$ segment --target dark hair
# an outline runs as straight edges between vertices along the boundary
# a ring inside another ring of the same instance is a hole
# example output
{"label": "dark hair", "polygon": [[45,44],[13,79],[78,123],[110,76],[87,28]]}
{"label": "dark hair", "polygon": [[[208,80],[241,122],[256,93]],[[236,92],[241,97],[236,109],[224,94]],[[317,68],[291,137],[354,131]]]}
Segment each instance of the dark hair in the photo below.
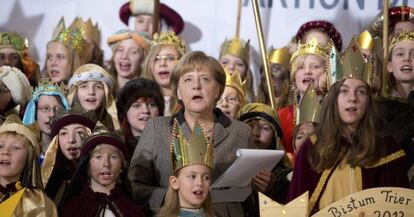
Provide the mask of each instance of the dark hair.
{"label": "dark hair", "polygon": [[319,134],[315,146],[315,151],[310,153],[309,160],[311,165],[316,171],[321,172],[325,169],[333,168],[342,158],[338,157],[338,155],[344,155],[347,163],[352,167],[359,166],[369,166],[376,162],[381,156],[381,150],[378,142],[373,135],[376,131],[374,121],[375,110],[371,87],[366,83],[368,99],[369,98],[365,113],[360,121],[352,138],[353,145],[347,150],[345,146],[341,146],[341,136],[344,135],[344,123],[340,118],[338,104],[338,96],[342,85],[346,79],[345,79],[332,85],[322,104],[321,115],[321,123],[320,128],[322,133]]}
{"label": "dark hair", "polygon": [[154,81],[148,79],[142,78],[137,78],[139,79],[134,79],[127,82],[119,91],[117,95],[116,101],[116,105],[118,113],[118,119],[122,122],[126,118],[126,114],[132,104],[138,99],[142,97],[148,97],[154,99],[159,111],[160,116],[163,116],[164,108],[165,104],[164,103],[164,99],[161,92],[159,85]]}
{"label": "dark hair", "polygon": [[122,133],[127,144],[133,137],[130,125],[127,119],[127,113],[131,105],[138,99],[142,97],[145,97],[153,99],[158,108],[159,112],[159,116],[164,116],[164,108],[165,106],[164,99],[159,86],[156,82],[148,79],[143,78],[139,78],[128,81],[119,91],[117,95],[116,101],[116,105],[118,113],[118,119],[121,124]]}

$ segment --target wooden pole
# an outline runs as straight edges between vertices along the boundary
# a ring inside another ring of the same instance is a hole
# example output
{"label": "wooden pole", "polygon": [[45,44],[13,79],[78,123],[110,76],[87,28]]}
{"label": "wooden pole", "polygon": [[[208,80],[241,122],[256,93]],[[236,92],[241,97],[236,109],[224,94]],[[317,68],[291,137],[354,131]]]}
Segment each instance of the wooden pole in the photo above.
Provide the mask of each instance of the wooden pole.
{"label": "wooden pole", "polygon": [[236,30],[235,37],[238,38],[239,38],[240,34],[241,17],[242,5],[242,0],[238,0],[237,16],[236,25]]}
{"label": "wooden pole", "polygon": [[159,0],[154,0],[154,5],[153,22],[152,36],[156,33],[160,32],[159,19],[160,21],[159,8]]}
{"label": "wooden pole", "polygon": [[388,97],[388,92],[387,88],[388,86],[389,74],[387,70],[388,58],[388,52],[389,24],[389,0],[384,0],[383,17],[383,66],[382,75],[381,88],[381,92],[383,97]]}
{"label": "wooden pole", "polygon": [[272,80],[269,68],[269,63],[263,33],[260,15],[258,3],[258,0],[252,0],[255,20],[257,33],[258,34],[259,46],[262,60],[263,64],[263,68],[265,73],[267,86],[268,88],[269,95],[271,106],[272,108],[276,110],[276,106],[274,100],[274,93],[273,89]]}

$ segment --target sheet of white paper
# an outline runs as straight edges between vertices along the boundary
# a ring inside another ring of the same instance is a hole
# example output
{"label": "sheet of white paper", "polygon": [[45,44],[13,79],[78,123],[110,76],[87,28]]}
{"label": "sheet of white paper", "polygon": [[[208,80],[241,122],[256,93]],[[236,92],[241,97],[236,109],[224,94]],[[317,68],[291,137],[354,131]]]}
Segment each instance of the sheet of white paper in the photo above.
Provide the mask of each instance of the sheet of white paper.
{"label": "sheet of white paper", "polygon": [[220,189],[227,188],[225,189],[236,187],[244,187],[249,185],[253,176],[255,176],[260,170],[265,169],[272,170],[275,166],[282,158],[284,154],[284,151],[276,150],[247,149],[240,149],[236,152],[238,157],[232,165],[213,183],[212,188],[216,188]]}

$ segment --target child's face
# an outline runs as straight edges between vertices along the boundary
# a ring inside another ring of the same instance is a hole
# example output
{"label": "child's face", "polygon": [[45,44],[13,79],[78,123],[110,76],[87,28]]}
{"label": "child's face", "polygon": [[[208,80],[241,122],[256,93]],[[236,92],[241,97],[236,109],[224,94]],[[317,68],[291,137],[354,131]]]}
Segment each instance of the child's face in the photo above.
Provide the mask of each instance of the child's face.
{"label": "child's face", "polygon": [[121,41],[115,52],[114,57],[114,64],[116,69],[117,75],[124,78],[131,79],[137,77],[138,68],[140,67],[144,59],[144,51],[142,47],[133,39],[126,39]]}
{"label": "child's face", "polygon": [[43,95],[39,97],[39,100],[37,104],[37,122],[41,131],[44,133],[49,135],[51,132],[51,125],[50,121],[54,118],[58,111],[62,110],[63,108],[57,97],[55,96],[54,96]]}
{"label": "child's face", "polygon": [[226,86],[223,93],[221,97],[217,103],[217,107],[221,109],[225,115],[231,119],[235,119],[237,114],[240,109],[240,102],[238,96],[238,92],[233,88],[229,86]]}
{"label": "child's face", "polygon": [[270,147],[273,139],[274,133],[271,127],[266,121],[258,119],[259,120],[252,120],[247,123],[252,129],[252,133],[256,147],[260,149],[266,149]]}
{"label": "child's face", "polygon": [[219,61],[222,66],[230,70],[230,74],[232,74],[237,70],[239,73],[241,78],[244,80],[246,75],[247,70],[247,66],[243,60],[243,59],[236,56],[231,55],[229,54],[225,54],[227,55],[223,55]]}
{"label": "child's face", "polygon": [[211,171],[207,166],[203,165],[191,165],[180,169],[178,177],[170,176],[170,185],[173,189],[178,191],[180,203],[180,207],[189,208],[200,208],[206,199],[208,195],[211,182]]}
{"label": "child's face", "polygon": [[132,133],[136,136],[141,134],[142,131],[145,127],[150,118],[159,116],[159,110],[155,101],[153,98],[141,97],[134,102],[132,104],[129,108],[127,112],[127,118],[128,122],[130,125]]}
{"label": "child's face", "polygon": [[309,85],[313,84],[312,85],[317,89],[319,88],[319,79],[321,75],[325,72],[325,65],[324,61],[321,57],[314,55],[307,55],[303,61],[303,64],[299,65],[295,75],[295,84],[297,89],[301,95],[302,97]]}
{"label": "child's face", "polygon": [[93,191],[98,192],[102,192],[106,193],[113,189],[119,176],[120,175],[123,163],[122,157],[119,149],[112,145],[107,144],[103,144],[96,147],[91,155],[89,162],[89,173],[91,180],[91,187]]}
{"label": "child's face", "polygon": [[173,69],[177,63],[179,58],[178,59],[179,55],[178,52],[174,47],[170,46],[165,46],[160,50],[158,54],[155,58],[153,68],[152,74],[154,79],[161,87],[168,88],[170,87],[170,79]]}
{"label": "child's face", "polygon": [[28,152],[28,146],[22,136],[17,135],[7,134],[0,134],[0,183],[3,185],[14,182],[18,180],[23,169],[26,163]]}
{"label": "child's face", "polygon": [[87,111],[94,111],[98,109],[102,106],[105,99],[105,95],[104,84],[100,81],[85,81],[87,82],[83,82],[78,85],[78,97],[81,107]]}
{"label": "child's face", "polygon": [[136,32],[143,32],[147,34],[145,35],[152,35],[153,29],[153,17],[150,15],[145,14],[141,14],[136,16],[135,17],[134,27]]}
{"label": "child's face", "polygon": [[71,124],[66,126],[59,130],[58,137],[59,145],[60,149],[65,157],[69,160],[75,160],[79,159],[81,150],[81,138],[86,135],[87,135],[87,128],[84,126],[80,124]]}
{"label": "child's face", "polygon": [[392,73],[395,79],[399,83],[409,83],[414,84],[414,41],[401,41],[396,44],[392,51],[391,61],[389,62],[387,67],[388,71]]}
{"label": "child's face", "polygon": [[58,42],[52,42],[48,44],[47,49],[46,70],[49,77],[50,77],[53,82],[59,82],[68,80],[71,74],[69,65],[70,63],[69,58],[69,54],[67,48],[62,43]]}
{"label": "child's face", "polygon": [[303,122],[299,127],[297,134],[295,138],[294,145],[294,149],[295,153],[297,153],[304,142],[309,136],[313,134],[315,130],[314,126],[312,122]]}
{"label": "child's face", "polygon": [[368,91],[366,83],[358,79],[346,79],[340,87],[340,91],[338,97],[338,103],[339,115],[342,122],[352,131],[354,131],[364,116],[365,115],[369,99]]}

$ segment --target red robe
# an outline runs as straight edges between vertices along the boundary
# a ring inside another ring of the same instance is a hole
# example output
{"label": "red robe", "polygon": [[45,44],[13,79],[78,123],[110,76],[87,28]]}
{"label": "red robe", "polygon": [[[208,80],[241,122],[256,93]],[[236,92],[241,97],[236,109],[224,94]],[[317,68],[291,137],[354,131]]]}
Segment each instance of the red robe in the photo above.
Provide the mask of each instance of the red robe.
{"label": "red robe", "polygon": [[278,116],[280,120],[282,131],[283,132],[282,143],[284,147],[284,150],[289,153],[293,153],[292,139],[292,135],[294,127],[294,107],[295,106],[292,105],[285,107],[278,110]]}

